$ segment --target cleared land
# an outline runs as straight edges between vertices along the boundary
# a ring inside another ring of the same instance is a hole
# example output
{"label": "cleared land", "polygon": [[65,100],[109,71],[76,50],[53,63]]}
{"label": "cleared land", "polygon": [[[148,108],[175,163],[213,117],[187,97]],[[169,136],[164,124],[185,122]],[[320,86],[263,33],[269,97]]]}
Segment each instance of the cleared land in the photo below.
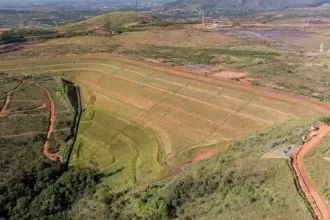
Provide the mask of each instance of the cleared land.
{"label": "cleared land", "polygon": [[0,69],[11,74],[54,73],[63,75],[81,86],[82,97],[85,110],[81,122],[71,164],[97,168],[107,173],[115,174],[108,180],[115,184],[122,183],[121,187],[153,182],[164,176],[172,169],[193,161],[197,162],[196,158],[205,159],[224,149],[232,142],[275,123],[283,122],[293,118],[314,117],[329,114],[330,108],[310,100],[276,92],[242,85],[229,81],[220,81],[210,77],[206,77],[162,66],[120,57],[103,54],[99,55],[72,56],[23,60],[19,64],[9,61],[0,63]]}

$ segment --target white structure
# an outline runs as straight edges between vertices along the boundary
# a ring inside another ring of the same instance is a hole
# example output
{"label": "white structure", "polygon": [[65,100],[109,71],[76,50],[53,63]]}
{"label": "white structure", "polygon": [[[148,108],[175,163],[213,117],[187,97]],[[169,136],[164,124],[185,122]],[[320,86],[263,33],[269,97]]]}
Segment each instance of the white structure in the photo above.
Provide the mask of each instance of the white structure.
{"label": "white structure", "polygon": [[320,48],[320,52],[324,52],[324,45],[325,44],[321,43]]}

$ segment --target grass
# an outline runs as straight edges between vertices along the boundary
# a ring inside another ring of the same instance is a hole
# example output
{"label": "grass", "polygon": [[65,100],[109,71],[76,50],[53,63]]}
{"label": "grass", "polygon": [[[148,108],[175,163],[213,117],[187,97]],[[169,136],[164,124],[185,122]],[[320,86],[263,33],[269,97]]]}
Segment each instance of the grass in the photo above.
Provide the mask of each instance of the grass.
{"label": "grass", "polygon": [[235,112],[239,110],[245,103],[239,100],[229,98],[225,96],[210,93],[192,89],[190,88],[183,88],[177,93],[187,97],[191,98],[204,102],[209,103],[213,105],[218,106],[222,108],[230,110]]}
{"label": "grass", "polygon": [[260,118],[264,120],[276,123],[278,123],[286,121],[292,117],[296,117],[291,115],[290,115],[283,113],[285,112],[277,111],[272,110],[274,109],[268,108],[264,108],[263,106],[247,105],[240,109],[240,111],[238,112],[242,113],[256,117]]}
{"label": "grass", "polygon": [[258,130],[265,127],[265,122],[259,120],[255,120],[251,118],[245,116],[237,115],[232,115],[224,124],[224,126],[228,127],[228,128],[233,130],[237,132],[246,132],[254,130]]}
{"label": "grass", "polygon": [[[163,102],[165,103],[180,109],[180,110],[189,112],[197,116],[213,121],[217,123],[223,123],[231,114],[231,113],[220,108],[205,104],[206,105],[204,106],[199,102],[189,99],[177,96],[173,96],[173,97],[167,99]],[[207,111],[205,111],[205,107],[207,108]]]}
{"label": "grass", "polygon": [[156,138],[146,129],[128,123],[117,117],[107,110],[102,109],[98,107],[90,107],[83,113],[82,122],[82,126],[79,130],[78,141],[75,146],[73,159],[70,165],[75,166],[93,167],[104,173],[110,173],[117,169],[122,169],[117,173],[115,179],[118,181],[109,180],[113,187],[124,180],[127,182],[116,190],[121,190],[132,186],[132,184],[140,184],[153,181],[161,177],[163,171],[163,167],[159,163],[157,159],[159,150]]}
{"label": "grass", "polygon": [[154,115],[158,117],[163,118],[167,120],[172,121],[175,123],[182,124],[192,128],[197,131],[201,132],[202,133],[210,134],[216,129],[218,125],[217,124],[212,122],[188,113],[166,106],[157,106],[150,111],[150,114]]}
{"label": "grass", "polygon": [[110,29],[105,31],[111,32],[111,30],[116,31],[124,30],[130,26],[139,24],[143,21],[147,21],[150,20],[150,16],[145,13],[141,12],[137,13],[133,12],[113,12],[103,15],[95,16],[85,20],[78,22],[70,24],[65,25],[59,28],[60,31],[83,31],[99,29],[103,30]]}
{"label": "grass", "polygon": [[[259,158],[270,149],[270,143],[282,137],[286,137],[285,145],[290,145],[300,140],[301,130],[309,126],[309,120],[297,120],[274,126],[263,131],[257,132],[242,140],[235,143],[221,154],[208,161],[204,161],[192,167],[182,174],[169,181],[158,183],[143,189],[134,190],[129,193],[104,195],[103,198],[118,198],[109,205],[105,215],[110,218],[123,219],[131,218],[158,219],[187,219],[191,218],[202,219],[278,219],[313,219],[302,198],[297,191],[294,182],[294,177],[286,159],[274,160],[268,160]],[[95,197],[88,202],[96,202],[100,201]],[[85,210],[94,211],[87,206],[82,206]]]}
{"label": "grass", "polygon": [[144,49],[130,50],[125,50],[124,53],[129,54],[157,59],[164,59],[163,62],[170,63],[177,65],[188,63],[197,64],[214,64],[221,63],[217,60],[217,56],[221,55],[240,56],[246,57],[255,56],[279,56],[280,54],[273,52],[256,51],[246,50],[224,49],[220,49],[208,48],[198,49],[182,47],[170,47],[162,46],[164,47],[156,46],[150,46]]}
{"label": "grass", "polygon": [[[181,72],[119,57],[95,55],[84,56],[68,56],[66,61],[62,58],[29,60],[34,64],[26,69],[15,69],[8,71],[12,73],[45,72],[57,73],[79,84],[81,88],[84,108],[81,125],[71,165],[95,168],[106,174],[115,173],[116,178],[106,181],[115,186],[119,183],[123,184],[119,191],[140,184],[150,183],[165,176],[171,168],[182,165],[192,159],[199,153],[203,153],[218,146],[223,147],[238,138],[265,127],[266,123],[260,119],[274,120],[274,122],[281,122],[298,116],[303,117],[312,113],[316,114],[324,114],[300,101],[300,107],[292,113],[291,109],[296,109],[297,100],[268,93],[261,94],[268,98],[261,97],[256,90]],[[65,110],[66,100],[62,90],[54,87],[49,87],[52,91],[52,95],[56,98],[57,111]],[[279,117],[276,111],[258,111],[265,105],[272,109],[279,109],[290,117]],[[70,117],[62,117],[58,122],[59,128],[70,127],[69,121]],[[254,96],[253,103],[262,107],[251,108],[246,105]],[[16,67],[10,62],[2,62],[9,69]],[[241,109],[246,115],[236,112]],[[309,108],[305,112],[301,110]]]}
{"label": "grass", "polygon": [[[49,151],[55,153],[68,151],[72,143],[69,139],[72,135],[71,126],[72,128],[75,115],[72,111],[63,91],[63,86],[59,77],[41,75],[39,76],[30,76],[24,77],[30,81],[29,82],[10,95],[10,100],[7,111],[11,113],[12,115],[0,117],[0,136],[10,143],[24,139],[24,143],[30,147],[35,147],[34,142],[39,142],[43,142],[47,134],[49,123],[49,108],[41,109],[34,112],[23,112],[13,113],[16,111],[20,111],[28,109],[33,109],[43,104],[48,104],[47,98],[43,92],[32,83],[33,82],[40,84],[49,90],[54,101],[56,114],[55,130],[50,139],[50,144]],[[7,82],[3,87],[8,91],[18,86],[19,80],[14,81],[12,78],[5,74],[0,75],[1,81]],[[38,157],[43,157],[42,150],[44,144],[40,143],[39,148]]]}

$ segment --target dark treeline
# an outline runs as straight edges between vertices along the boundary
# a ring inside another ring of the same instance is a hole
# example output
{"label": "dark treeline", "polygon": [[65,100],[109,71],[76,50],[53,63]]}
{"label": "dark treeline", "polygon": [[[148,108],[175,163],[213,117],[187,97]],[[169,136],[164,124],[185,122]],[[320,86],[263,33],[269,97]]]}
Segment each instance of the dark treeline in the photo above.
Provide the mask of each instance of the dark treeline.
{"label": "dark treeline", "polygon": [[41,29],[14,29],[10,30],[7,30],[0,34],[0,44],[18,43],[23,42],[38,40],[43,40],[59,38],[68,37],[83,36],[88,35],[88,32],[58,32],[53,30]]}

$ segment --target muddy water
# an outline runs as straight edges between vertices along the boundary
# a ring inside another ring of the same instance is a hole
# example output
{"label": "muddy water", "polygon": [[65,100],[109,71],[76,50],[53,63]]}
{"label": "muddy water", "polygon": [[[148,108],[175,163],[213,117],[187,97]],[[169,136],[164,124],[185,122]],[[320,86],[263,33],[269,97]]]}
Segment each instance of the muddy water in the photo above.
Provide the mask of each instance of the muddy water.
{"label": "muddy water", "polygon": [[[298,52],[302,48],[306,46],[306,40],[313,37],[317,37],[318,34],[297,29],[283,29],[278,28],[274,29],[242,29],[226,33],[229,35],[236,38],[242,40],[253,42],[280,50],[294,52]],[[275,42],[267,42],[269,43],[262,42],[262,39],[267,39]]]}
{"label": "muddy water", "polygon": [[239,32],[255,36],[256,37],[258,37],[267,38],[272,40],[285,41],[300,38],[307,38],[312,37],[317,35],[316,33],[303,31],[304,30],[292,29],[269,29],[265,30],[245,30],[239,31]]}

